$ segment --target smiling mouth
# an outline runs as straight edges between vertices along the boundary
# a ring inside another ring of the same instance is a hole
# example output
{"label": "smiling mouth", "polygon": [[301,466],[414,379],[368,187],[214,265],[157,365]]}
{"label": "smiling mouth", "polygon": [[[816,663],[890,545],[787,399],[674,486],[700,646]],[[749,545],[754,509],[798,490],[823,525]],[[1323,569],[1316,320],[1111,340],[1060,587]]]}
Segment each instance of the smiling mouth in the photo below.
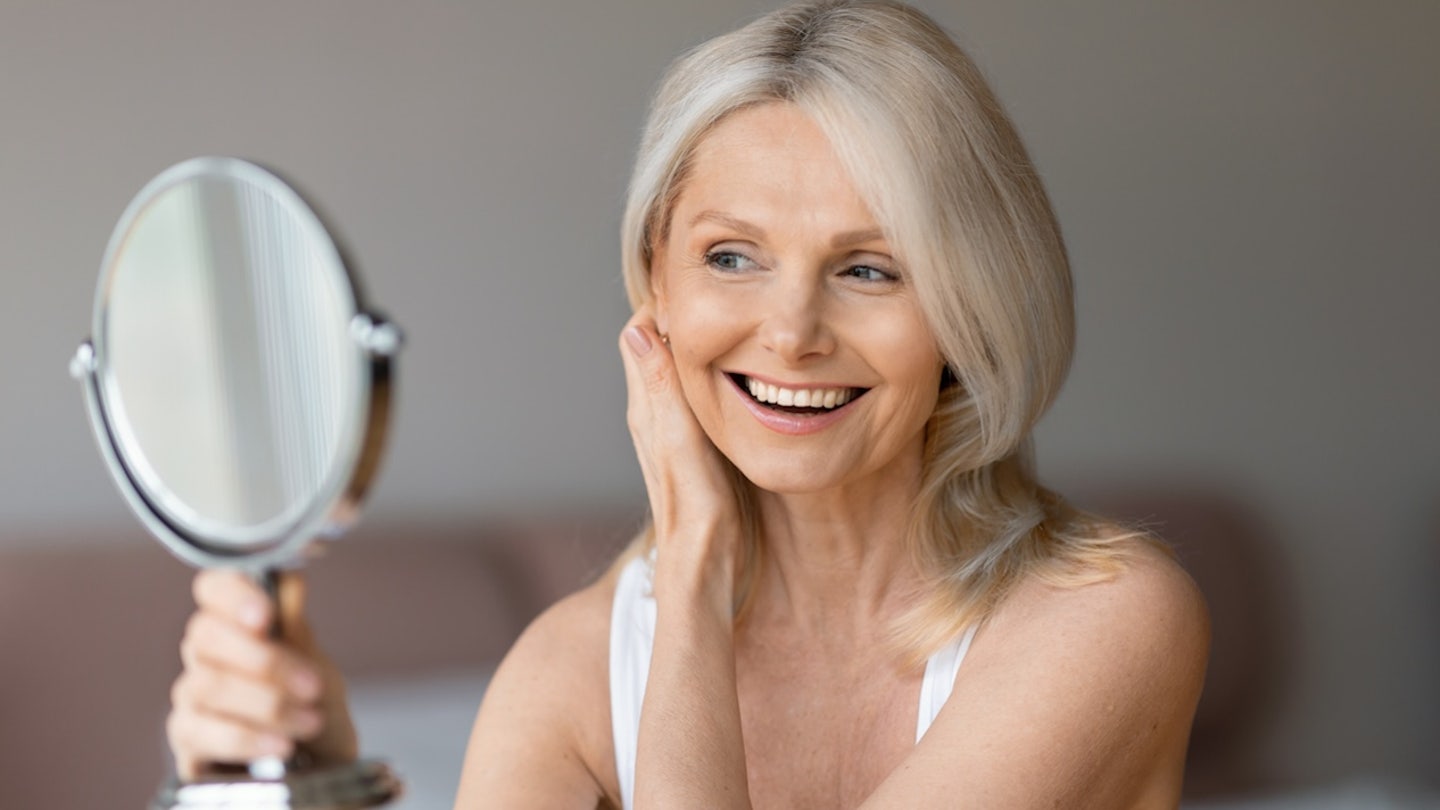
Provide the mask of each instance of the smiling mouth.
{"label": "smiling mouth", "polygon": [[770,410],[793,414],[818,414],[833,411],[857,399],[870,389],[864,388],[822,388],[794,389],[770,385],[742,374],[731,373],[727,374],[740,390],[745,392],[758,404]]}

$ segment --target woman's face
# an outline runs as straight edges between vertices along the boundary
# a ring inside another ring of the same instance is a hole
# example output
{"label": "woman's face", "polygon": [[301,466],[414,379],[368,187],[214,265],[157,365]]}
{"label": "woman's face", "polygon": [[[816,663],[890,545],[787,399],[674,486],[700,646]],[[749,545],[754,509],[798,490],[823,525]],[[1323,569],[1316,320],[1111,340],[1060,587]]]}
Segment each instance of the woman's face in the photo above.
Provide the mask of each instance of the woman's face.
{"label": "woman's face", "polygon": [[703,429],[720,451],[760,488],[783,493],[813,492],[876,481],[902,464],[918,471],[926,421],[935,408],[943,365],[909,280],[823,132],[793,104],[773,103],[737,111],[718,124],[700,143],[672,214],[666,242],[657,248],[651,269],[658,327],[668,336],[685,396]]}

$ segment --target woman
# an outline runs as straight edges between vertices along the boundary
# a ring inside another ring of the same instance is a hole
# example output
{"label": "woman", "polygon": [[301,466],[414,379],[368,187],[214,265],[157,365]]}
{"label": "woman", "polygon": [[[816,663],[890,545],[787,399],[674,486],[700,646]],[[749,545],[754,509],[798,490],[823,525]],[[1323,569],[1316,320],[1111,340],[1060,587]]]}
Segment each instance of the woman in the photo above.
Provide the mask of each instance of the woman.
{"label": "woman", "polygon": [[[1037,484],[1028,461],[1030,430],[1058,391],[1071,355],[1073,319],[1067,259],[1044,192],[1019,140],[974,66],[930,20],[901,4],[862,1],[795,4],[703,46],[674,65],[655,101],[631,185],[623,235],[625,279],[635,313],[619,340],[629,389],[628,420],[647,487],[653,522],[606,576],[539,616],[499,667],[478,716],[460,787],[458,807],[1040,807],[1149,808],[1177,805],[1189,725],[1201,687],[1209,635],[1202,598],[1169,556],[1148,538],[1078,512]],[[295,737],[323,758],[352,757],[355,746],[337,681],[314,650],[264,642],[264,601],[238,577],[202,575],[169,730],[183,777],[209,762],[288,752]]]}

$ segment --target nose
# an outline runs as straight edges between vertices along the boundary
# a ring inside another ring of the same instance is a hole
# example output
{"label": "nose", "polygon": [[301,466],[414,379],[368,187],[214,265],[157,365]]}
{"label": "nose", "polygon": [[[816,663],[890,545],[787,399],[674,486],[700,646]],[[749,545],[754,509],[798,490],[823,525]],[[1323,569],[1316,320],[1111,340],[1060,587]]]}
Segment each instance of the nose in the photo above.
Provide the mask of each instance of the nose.
{"label": "nose", "polygon": [[813,279],[799,277],[798,275],[776,283],[767,293],[763,319],[760,326],[760,338],[763,346],[788,364],[800,364],[808,358],[826,356],[834,350],[834,336],[827,322],[826,300],[822,284]]}

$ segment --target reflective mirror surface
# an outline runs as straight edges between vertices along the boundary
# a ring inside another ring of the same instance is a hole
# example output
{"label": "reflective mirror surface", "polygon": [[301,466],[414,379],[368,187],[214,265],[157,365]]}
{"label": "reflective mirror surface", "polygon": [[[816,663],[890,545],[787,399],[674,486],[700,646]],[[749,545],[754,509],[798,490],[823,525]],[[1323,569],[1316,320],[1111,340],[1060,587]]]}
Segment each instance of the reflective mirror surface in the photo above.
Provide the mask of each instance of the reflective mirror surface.
{"label": "reflective mirror surface", "polygon": [[358,308],[351,281],[335,245],[313,212],[290,187],[254,165],[227,158],[190,161],[160,176],[138,196],[113,236],[102,273],[94,340],[98,393],[117,456],[143,499],[169,526],[220,554],[262,550],[287,539],[320,502],[330,503],[346,485],[359,453],[369,399],[369,356],[353,334]]}

